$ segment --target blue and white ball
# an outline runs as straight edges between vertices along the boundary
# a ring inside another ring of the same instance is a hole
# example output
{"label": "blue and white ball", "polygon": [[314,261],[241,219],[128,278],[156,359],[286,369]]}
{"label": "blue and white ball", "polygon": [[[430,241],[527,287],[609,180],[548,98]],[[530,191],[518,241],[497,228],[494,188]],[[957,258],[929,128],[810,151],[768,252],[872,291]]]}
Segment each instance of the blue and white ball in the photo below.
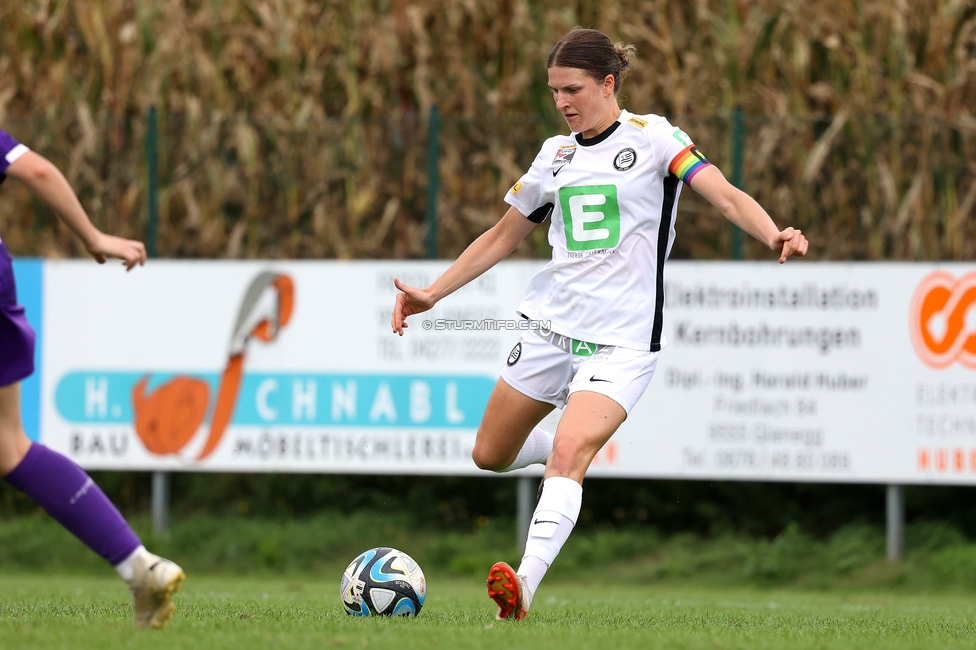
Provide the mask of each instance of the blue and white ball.
{"label": "blue and white ball", "polygon": [[397,616],[412,617],[419,614],[426,598],[426,579],[419,565],[408,555],[394,548],[379,547],[364,552],[349,564],[343,575],[341,585],[341,597],[344,609],[348,614],[356,616]]}

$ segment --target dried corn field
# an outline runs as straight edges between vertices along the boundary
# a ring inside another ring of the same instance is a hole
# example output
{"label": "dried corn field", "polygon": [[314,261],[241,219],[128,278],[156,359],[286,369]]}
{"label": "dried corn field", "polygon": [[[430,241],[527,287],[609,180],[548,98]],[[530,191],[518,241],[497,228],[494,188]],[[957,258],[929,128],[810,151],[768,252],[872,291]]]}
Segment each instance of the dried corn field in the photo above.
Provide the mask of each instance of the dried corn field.
{"label": "dried corn field", "polygon": [[[569,3],[540,0],[6,0],[0,1],[0,126],[62,166],[100,228],[143,238],[147,222],[146,116],[150,105],[159,107],[159,255],[170,257],[424,257],[429,114],[435,104],[441,112],[438,207],[440,256],[452,257],[503,213],[502,194],[527,167],[545,136],[566,130],[546,90],[545,60],[553,43],[575,24],[595,27],[638,47],[638,63],[620,91],[625,107],[638,113],[659,112],[687,130],[711,160],[730,173],[731,109],[741,104],[745,115],[744,185],[781,224],[796,224],[808,233],[818,259],[974,259],[976,249],[976,0],[578,0]],[[0,231],[16,254],[62,256],[81,252],[66,230],[22,188],[8,183],[0,194]],[[681,207],[675,257],[723,258],[729,254],[729,227],[716,212],[689,191]],[[543,228],[519,250],[522,256],[548,255]],[[746,257],[769,257],[754,243],[746,244]]]}

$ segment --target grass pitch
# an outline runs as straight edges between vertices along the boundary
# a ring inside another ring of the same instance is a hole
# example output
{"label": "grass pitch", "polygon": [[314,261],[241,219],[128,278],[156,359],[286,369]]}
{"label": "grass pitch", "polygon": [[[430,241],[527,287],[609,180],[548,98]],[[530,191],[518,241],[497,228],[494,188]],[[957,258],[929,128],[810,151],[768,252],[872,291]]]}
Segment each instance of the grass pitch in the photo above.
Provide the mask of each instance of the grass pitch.
{"label": "grass pitch", "polygon": [[553,581],[544,584],[526,621],[496,621],[480,580],[430,575],[428,601],[418,619],[355,619],[344,614],[338,600],[338,582],[301,577],[225,577],[189,575],[173,621],[161,632],[132,630],[126,590],[116,577],[62,577],[55,574],[0,574],[0,648],[189,648],[242,650],[255,647],[316,648],[531,648],[535,650],[578,648],[976,648],[976,600],[972,596],[909,594],[894,591],[816,592],[748,587],[707,588],[702,586],[601,584],[591,578],[581,582]]}

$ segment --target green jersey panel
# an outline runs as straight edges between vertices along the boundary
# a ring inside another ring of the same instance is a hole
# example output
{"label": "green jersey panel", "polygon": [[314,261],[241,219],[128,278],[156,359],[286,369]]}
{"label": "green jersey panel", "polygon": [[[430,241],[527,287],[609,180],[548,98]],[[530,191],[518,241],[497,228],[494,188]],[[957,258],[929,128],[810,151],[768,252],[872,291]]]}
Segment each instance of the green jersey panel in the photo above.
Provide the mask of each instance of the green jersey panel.
{"label": "green jersey panel", "polygon": [[559,200],[565,228],[567,250],[572,251],[592,250],[617,247],[620,237],[620,213],[617,200],[617,188],[613,185],[565,187],[559,190]]}

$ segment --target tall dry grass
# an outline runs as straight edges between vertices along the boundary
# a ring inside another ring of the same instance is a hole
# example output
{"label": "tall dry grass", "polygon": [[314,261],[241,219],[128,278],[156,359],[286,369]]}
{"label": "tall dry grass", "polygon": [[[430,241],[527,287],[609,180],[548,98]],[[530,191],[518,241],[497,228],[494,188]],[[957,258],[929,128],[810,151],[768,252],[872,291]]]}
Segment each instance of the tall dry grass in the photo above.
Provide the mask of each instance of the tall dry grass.
{"label": "tall dry grass", "polygon": [[[0,5],[0,125],[63,167],[99,227],[128,236],[144,236],[146,219],[145,113],[151,104],[160,107],[160,255],[194,257],[407,257],[424,255],[428,110],[436,103],[444,114],[440,161],[440,255],[452,257],[501,215],[503,193],[530,162],[545,136],[566,129],[552,107],[545,85],[545,58],[555,41],[575,24],[590,25],[637,46],[640,61],[621,91],[629,110],[664,114],[690,132],[706,155],[729,172],[730,110],[739,103],[746,113],[745,187],[782,223],[798,225],[810,233],[814,256],[823,259],[973,259],[976,255],[976,4],[973,0],[698,0],[680,3],[663,0],[346,0],[1,0]],[[80,254],[76,243],[25,190],[8,183],[0,193],[0,232],[16,253],[56,255]],[[682,204],[675,255],[709,258],[727,256],[729,229],[717,213],[688,191]],[[537,229],[520,254],[546,254],[545,233]],[[769,256],[750,243],[747,257]]]}

